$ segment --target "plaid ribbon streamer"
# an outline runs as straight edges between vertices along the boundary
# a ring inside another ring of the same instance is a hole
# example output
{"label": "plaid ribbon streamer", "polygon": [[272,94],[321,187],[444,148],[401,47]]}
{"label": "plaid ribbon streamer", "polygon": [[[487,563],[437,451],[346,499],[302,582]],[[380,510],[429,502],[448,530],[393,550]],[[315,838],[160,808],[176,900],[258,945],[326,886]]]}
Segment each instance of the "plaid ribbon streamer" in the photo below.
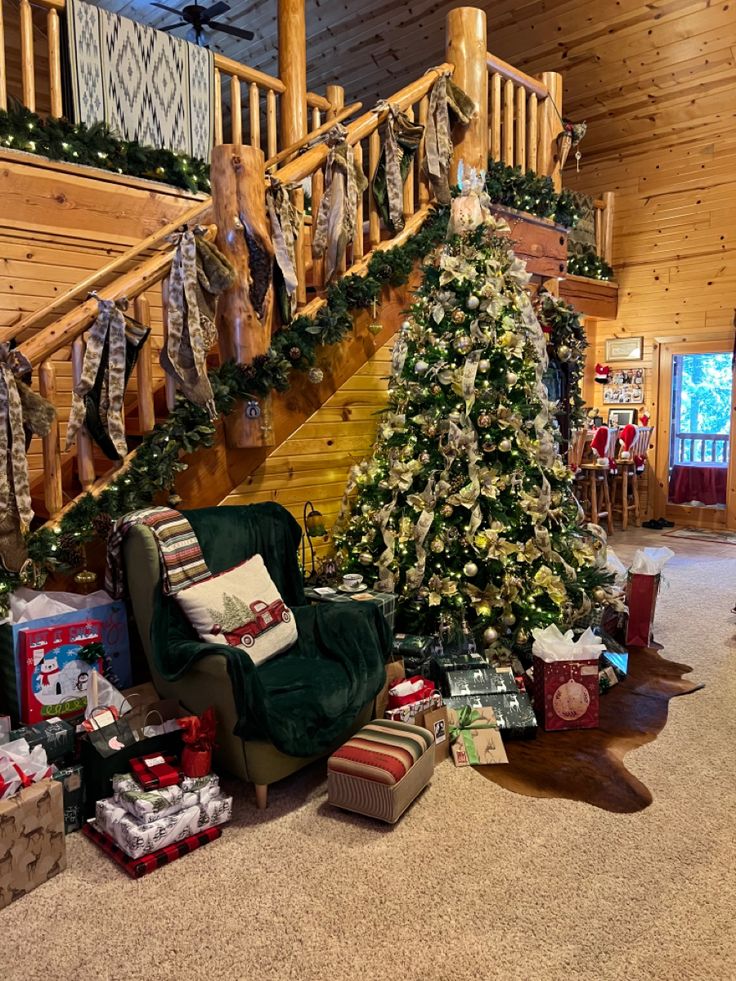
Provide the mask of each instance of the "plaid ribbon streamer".
{"label": "plaid ribbon streamer", "polygon": [[124,578],[122,558],[122,543],[129,529],[137,524],[144,524],[151,529],[158,548],[161,567],[163,593],[172,594],[194,583],[210,578],[210,572],[193,529],[185,517],[178,511],[164,507],[152,507],[130,513],[117,520],[108,538],[105,584],[107,591],[115,598],[120,598],[124,591]]}

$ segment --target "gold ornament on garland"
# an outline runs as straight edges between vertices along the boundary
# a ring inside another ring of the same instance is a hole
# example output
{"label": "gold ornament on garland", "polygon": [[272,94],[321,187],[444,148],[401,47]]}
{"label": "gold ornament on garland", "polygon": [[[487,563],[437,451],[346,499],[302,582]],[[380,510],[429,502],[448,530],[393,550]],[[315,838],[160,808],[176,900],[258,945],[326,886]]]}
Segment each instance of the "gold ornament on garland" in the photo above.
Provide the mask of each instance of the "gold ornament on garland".
{"label": "gold ornament on garland", "polygon": [[375,299],[372,303],[372,320],[368,326],[368,330],[373,336],[377,336],[383,328],[383,326],[377,316],[377,305]]}
{"label": "gold ornament on garland", "polygon": [[484,630],[483,635],[483,640],[485,645],[489,647],[496,643],[498,639],[499,635],[497,631],[494,627],[489,626]]}
{"label": "gold ornament on garland", "polygon": [[459,324],[464,323],[465,319],[465,315],[464,311],[460,309],[453,310],[452,320],[455,324]]}

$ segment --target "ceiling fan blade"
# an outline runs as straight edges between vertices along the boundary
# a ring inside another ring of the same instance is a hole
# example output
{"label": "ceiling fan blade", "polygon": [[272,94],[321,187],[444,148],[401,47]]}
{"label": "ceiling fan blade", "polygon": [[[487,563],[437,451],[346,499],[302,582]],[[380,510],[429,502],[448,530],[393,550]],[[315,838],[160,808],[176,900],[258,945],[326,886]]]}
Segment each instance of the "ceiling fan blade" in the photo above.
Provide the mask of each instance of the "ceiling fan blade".
{"label": "ceiling fan blade", "polygon": [[152,0],[151,5],[158,8],[162,9],[181,17],[182,15],[180,10],[159,2],[156,2],[156,0]]}
{"label": "ceiling fan blade", "polygon": [[223,0],[218,0],[220,1],[215,3],[204,11],[204,13],[207,19],[211,19],[229,11],[230,5]]}
{"label": "ceiling fan blade", "polygon": [[208,23],[208,27],[245,40],[252,40],[255,36],[253,32],[235,27],[229,25],[223,22],[219,22],[210,20]]}
{"label": "ceiling fan blade", "polygon": [[178,22],[165,25],[156,28],[157,30],[166,31],[170,31],[179,27],[187,25],[187,22],[182,20]]}

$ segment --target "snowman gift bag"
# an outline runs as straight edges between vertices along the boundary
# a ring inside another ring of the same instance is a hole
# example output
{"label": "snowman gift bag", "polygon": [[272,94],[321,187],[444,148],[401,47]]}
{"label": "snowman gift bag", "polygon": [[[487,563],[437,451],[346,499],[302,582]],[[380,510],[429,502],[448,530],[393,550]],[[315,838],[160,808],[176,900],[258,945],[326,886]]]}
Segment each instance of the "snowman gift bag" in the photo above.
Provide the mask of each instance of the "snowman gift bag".
{"label": "snowman gift bag", "polygon": [[534,706],[538,719],[547,731],[598,727],[599,722],[599,689],[598,668],[599,656],[605,646],[589,627],[576,642],[570,629],[563,635],[554,624],[544,629],[537,628],[532,631],[534,638],[532,650],[534,661],[533,680]]}
{"label": "snowman gift bag", "polygon": [[101,668],[102,660],[98,657],[91,666],[82,649],[92,643],[99,644],[102,638],[102,625],[99,620],[88,619],[52,627],[21,629],[20,634],[20,660],[21,722],[33,724],[52,717],[69,718],[84,713],[87,702],[87,688],[91,667]]}

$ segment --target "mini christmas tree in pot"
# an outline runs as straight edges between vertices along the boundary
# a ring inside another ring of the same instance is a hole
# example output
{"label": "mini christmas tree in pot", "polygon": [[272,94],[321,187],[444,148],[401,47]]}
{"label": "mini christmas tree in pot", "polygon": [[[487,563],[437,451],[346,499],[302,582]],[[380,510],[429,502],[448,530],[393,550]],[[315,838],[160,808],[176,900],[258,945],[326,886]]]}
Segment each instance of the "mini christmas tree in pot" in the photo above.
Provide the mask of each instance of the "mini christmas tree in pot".
{"label": "mini christmas tree in pot", "polygon": [[594,605],[606,601],[605,535],[593,526],[581,528],[582,512],[571,491],[571,476],[560,456],[554,410],[542,381],[547,362],[546,343],[527,290],[530,275],[510,247],[507,225],[492,218],[480,175],[471,175],[467,188],[453,200],[447,241],[423,268],[423,281],[394,345],[388,405],[382,417],[372,458],[353,468],[334,536],[344,571],[359,571],[378,589],[397,593],[400,624],[425,633],[435,632],[442,617],[462,624],[464,616],[483,637],[486,649],[499,658],[529,643],[532,628],[588,622]]}

